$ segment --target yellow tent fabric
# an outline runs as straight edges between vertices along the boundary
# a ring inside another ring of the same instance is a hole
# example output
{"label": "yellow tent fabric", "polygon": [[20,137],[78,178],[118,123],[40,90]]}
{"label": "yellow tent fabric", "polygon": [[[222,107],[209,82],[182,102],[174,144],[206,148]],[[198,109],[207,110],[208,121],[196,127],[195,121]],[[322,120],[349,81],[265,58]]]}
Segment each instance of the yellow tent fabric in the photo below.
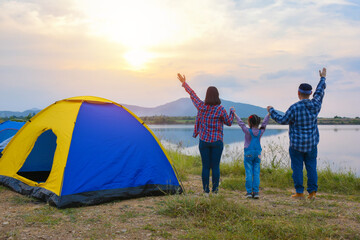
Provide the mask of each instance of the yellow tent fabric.
{"label": "yellow tent fabric", "polygon": [[[71,140],[71,136],[74,126],[76,117],[80,108],[81,102],[64,101],[60,101],[43,110],[39,113],[21,128],[8,145],[3,152],[3,156],[0,160],[0,175],[7,176],[17,179],[31,186],[38,186],[60,195],[61,185],[63,173]],[[33,148],[36,140],[44,131],[51,129],[58,137],[57,142],[57,146],[54,157],[53,166],[53,170],[45,183],[38,183],[25,178],[16,174],[20,169]]]}

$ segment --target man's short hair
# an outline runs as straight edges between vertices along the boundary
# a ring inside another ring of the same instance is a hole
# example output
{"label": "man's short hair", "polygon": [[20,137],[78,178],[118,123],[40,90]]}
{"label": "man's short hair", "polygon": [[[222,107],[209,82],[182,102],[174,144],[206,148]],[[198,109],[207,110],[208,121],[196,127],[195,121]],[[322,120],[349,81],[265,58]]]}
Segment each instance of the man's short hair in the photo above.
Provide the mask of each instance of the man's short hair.
{"label": "man's short hair", "polygon": [[311,85],[306,83],[303,83],[299,86],[298,90],[301,94],[307,96],[311,95],[312,91],[312,87]]}

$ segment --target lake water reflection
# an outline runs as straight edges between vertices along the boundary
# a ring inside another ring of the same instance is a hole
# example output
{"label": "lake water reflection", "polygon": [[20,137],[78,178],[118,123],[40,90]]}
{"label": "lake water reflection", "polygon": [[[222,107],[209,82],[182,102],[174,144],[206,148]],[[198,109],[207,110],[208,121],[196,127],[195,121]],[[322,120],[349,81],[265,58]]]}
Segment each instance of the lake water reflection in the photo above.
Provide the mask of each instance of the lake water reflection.
{"label": "lake water reflection", "polygon": [[[350,170],[356,173],[357,176],[360,176],[360,126],[356,125],[319,125],[320,137],[320,142],[318,146],[318,165],[320,169],[328,166],[335,171],[346,171]],[[178,149],[185,154],[195,155],[199,154],[198,147],[198,138],[192,138],[193,129],[193,125],[148,125],[160,139],[163,145],[168,148]],[[289,158],[287,152],[289,145],[288,130],[288,126],[269,125],[262,138],[263,153],[263,161],[268,162],[274,157],[274,150],[279,152],[278,157],[282,158],[283,162],[289,163]],[[237,125],[224,128],[224,142],[225,146],[222,161],[229,161],[243,154],[244,134]],[[277,146],[281,147],[275,150]]]}

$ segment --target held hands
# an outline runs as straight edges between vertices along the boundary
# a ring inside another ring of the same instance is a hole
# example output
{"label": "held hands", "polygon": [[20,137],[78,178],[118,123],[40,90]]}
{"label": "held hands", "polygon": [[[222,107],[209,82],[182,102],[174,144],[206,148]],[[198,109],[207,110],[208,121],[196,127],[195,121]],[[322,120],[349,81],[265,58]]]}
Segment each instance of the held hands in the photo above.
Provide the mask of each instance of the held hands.
{"label": "held hands", "polygon": [[319,73],[320,77],[322,77],[326,78],[326,68],[323,68],[321,72],[319,69]]}
{"label": "held hands", "polygon": [[270,109],[274,107],[271,106],[267,106],[267,110],[269,114],[270,113]]}
{"label": "held hands", "polygon": [[177,75],[179,80],[180,80],[181,83],[183,83],[187,80],[186,79],[185,75],[181,75],[179,72]]}
{"label": "held hands", "polygon": [[231,111],[235,113],[235,108],[234,107],[230,107],[230,113]]}

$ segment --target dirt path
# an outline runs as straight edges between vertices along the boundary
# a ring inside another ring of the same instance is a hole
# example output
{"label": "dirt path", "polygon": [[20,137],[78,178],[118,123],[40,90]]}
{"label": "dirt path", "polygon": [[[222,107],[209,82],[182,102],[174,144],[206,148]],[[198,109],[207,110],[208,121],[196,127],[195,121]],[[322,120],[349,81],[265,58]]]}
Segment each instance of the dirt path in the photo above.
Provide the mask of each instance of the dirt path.
{"label": "dirt path", "polygon": [[[167,197],[150,197],[120,201],[103,204],[95,206],[76,208],[71,208],[60,210],[38,201],[21,195],[1,186],[0,191],[0,239],[179,239],[185,233],[181,226],[177,226],[173,218],[158,214],[158,210],[163,204]],[[311,216],[327,215],[329,223],[356,230],[360,229],[360,205],[359,200],[354,201],[348,196],[325,194],[320,194],[316,201],[306,201],[293,200],[289,197],[292,189],[285,190],[273,189],[261,189],[261,200],[244,199],[243,192],[222,190],[221,194],[227,199],[251,208],[264,209],[268,211],[281,211],[285,217],[295,213],[307,213]],[[189,176],[184,185],[190,197],[201,197],[201,181],[199,176]]]}

